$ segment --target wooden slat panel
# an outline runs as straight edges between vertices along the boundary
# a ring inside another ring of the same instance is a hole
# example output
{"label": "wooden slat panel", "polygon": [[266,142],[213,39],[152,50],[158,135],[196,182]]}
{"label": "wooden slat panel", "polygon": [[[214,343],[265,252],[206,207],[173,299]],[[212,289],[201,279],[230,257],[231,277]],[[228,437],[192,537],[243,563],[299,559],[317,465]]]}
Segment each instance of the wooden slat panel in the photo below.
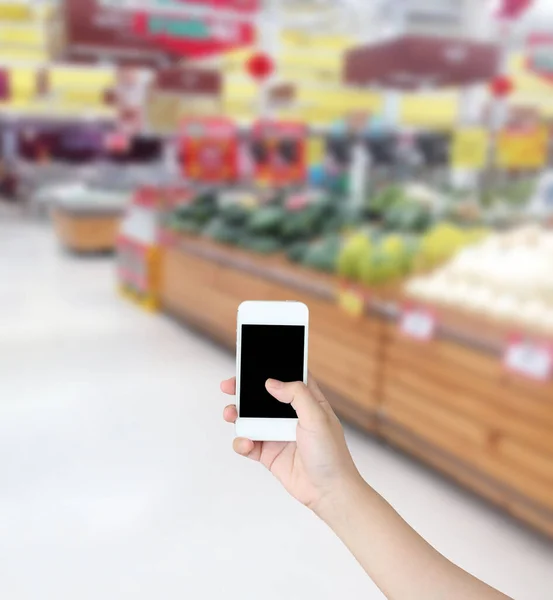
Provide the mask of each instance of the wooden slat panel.
{"label": "wooden slat panel", "polygon": [[163,265],[164,285],[171,285],[176,282],[189,282],[193,288],[194,283],[200,281],[210,285],[214,287],[217,276],[220,276],[221,270],[219,266],[213,262],[200,259],[182,253],[175,249],[169,249],[164,252]]}
{"label": "wooden slat panel", "polygon": [[458,458],[463,462],[499,481],[550,510],[553,510],[553,487],[536,478],[525,470],[516,468],[511,464],[506,464],[500,457],[494,456],[489,452],[485,451],[485,433],[464,425],[456,427],[450,420],[441,416],[436,417],[432,412],[428,413],[414,406],[412,396],[408,402],[387,402],[385,408],[381,410],[381,417],[390,423],[397,423],[407,430]]}
{"label": "wooden slat panel", "polygon": [[484,449],[488,447],[491,439],[491,431],[487,426],[457,413],[435,403],[407,388],[389,386],[383,409],[388,416],[397,416],[401,419],[405,418],[405,412],[413,413],[427,424],[431,424],[439,430],[439,435],[452,436],[452,443],[457,440],[458,444],[455,448],[459,456],[463,457],[465,446],[471,444],[479,448]]}
{"label": "wooden slat panel", "polygon": [[[434,379],[408,370],[401,366],[394,363],[388,363],[384,395],[391,393],[397,396],[403,393],[408,396],[412,390],[425,399],[433,410],[443,406],[457,414],[462,418],[468,418],[477,423],[485,424],[494,435],[505,434],[524,441],[531,446],[553,453],[553,431],[546,423],[521,419],[519,414],[510,411],[508,407],[503,407],[498,403],[483,402],[481,398],[476,397],[465,389],[452,386],[447,387],[442,385]],[[393,376],[388,375],[393,372]]]}
{"label": "wooden slat panel", "polygon": [[411,436],[394,426],[383,424],[380,428],[380,433],[391,443],[447,475],[462,485],[494,503],[513,516],[518,518],[547,535],[553,537],[553,512],[548,514],[514,497],[502,486],[491,479],[445,456],[439,447],[431,447],[425,443],[418,442],[416,437]]}
{"label": "wooden slat panel", "polygon": [[79,252],[90,252],[111,251],[115,249],[119,228],[120,216],[76,216],[57,209],[53,215],[53,222],[58,237],[62,244],[71,250]]}
{"label": "wooden slat panel", "polygon": [[387,325],[387,334],[389,342],[387,349],[389,356],[418,366],[423,369],[436,370],[442,371],[442,367],[447,366],[447,370],[442,375],[449,376],[453,379],[459,377],[480,378],[489,385],[498,386],[518,395],[535,399],[539,398],[550,402],[552,416],[553,418],[553,382],[545,384],[531,381],[509,373],[504,369],[501,359],[448,341],[437,339],[424,345],[424,352],[421,352],[421,344],[402,335],[397,330],[397,326]]}
{"label": "wooden slat panel", "polygon": [[529,471],[549,484],[553,486],[553,453],[544,453],[516,440],[506,437],[499,440],[497,444],[497,451],[507,462],[511,462],[521,468]]}
{"label": "wooden slat panel", "polygon": [[271,300],[270,293],[270,284],[264,280],[226,268],[222,267],[220,277],[217,282],[217,288],[224,292],[233,296],[238,300],[238,304],[246,300]]}
{"label": "wooden slat panel", "polygon": [[518,392],[506,378],[497,380],[487,377],[483,377],[454,363],[444,359],[440,360],[432,351],[434,342],[423,345],[411,346],[405,343],[401,346],[397,343],[386,348],[386,362],[387,376],[396,376],[397,371],[416,372],[446,389],[462,389],[483,403],[494,405],[500,410],[509,410],[516,414],[520,419],[546,424],[553,432],[553,391],[550,400]]}

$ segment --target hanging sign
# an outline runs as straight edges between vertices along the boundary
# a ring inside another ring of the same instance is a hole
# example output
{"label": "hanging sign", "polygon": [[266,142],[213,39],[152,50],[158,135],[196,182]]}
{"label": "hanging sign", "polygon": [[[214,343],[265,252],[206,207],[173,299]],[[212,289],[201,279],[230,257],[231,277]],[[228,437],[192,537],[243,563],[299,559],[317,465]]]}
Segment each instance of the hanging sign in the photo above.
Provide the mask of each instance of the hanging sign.
{"label": "hanging sign", "polygon": [[249,46],[255,42],[255,29],[253,24],[249,22],[238,22],[218,17],[216,13],[212,16],[199,17],[181,17],[177,15],[158,15],[143,11],[133,14],[133,29],[136,34],[151,42],[156,47],[169,53],[177,55],[197,58],[222,53],[244,46]]}
{"label": "hanging sign", "polygon": [[[241,2],[237,0],[197,0],[185,2],[163,0],[157,3],[150,2],[147,10],[141,2],[128,3],[117,0],[63,0],[63,9],[66,25],[67,40],[71,49],[83,55],[113,55],[122,59],[131,55],[142,61],[148,57],[158,62],[166,55],[196,57],[214,55],[254,43],[256,36],[255,16],[259,9],[259,2],[252,0]],[[234,18],[227,18],[225,11],[235,12]],[[205,11],[200,10],[203,4]]]}
{"label": "hanging sign", "polygon": [[183,174],[188,180],[205,183],[227,183],[236,181],[238,168],[238,138],[236,126],[231,120],[223,118],[215,118],[211,119],[185,119],[181,126],[181,150]]}
{"label": "hanging sign", "polygon": [[257,183],[278,186],[284,186],[304,183],[307,175],[307,130],[305,125],[297,122],[275,121],[262,120],[255,124],[252,131],[252,152],[254,165],[255,177]]}
{"label": "hanging sign", "polygon": [[541,33],[539,34],[532,34],[528,39],[527,46],[526,67],[531,73],[553,84],[553,34]]}
{"label": "hanging sign", "polygon": [[476,127],[457,129],[453,138],[451,152],[451,162],[453,167],[459,169],[464,169],[479,170],[484,168],[487,162],[489,142],[489,136],[484,128]]}
{"label": "hanging sign", "polygon": [[497,141],[497,145],[496,164],[500,167],[510,169],[540,169],[546,165],[548,158],[548,145],[549,135],[546,127],[539,125],[529,125],[531,126],[513,127],[504,130],[499,133]]}

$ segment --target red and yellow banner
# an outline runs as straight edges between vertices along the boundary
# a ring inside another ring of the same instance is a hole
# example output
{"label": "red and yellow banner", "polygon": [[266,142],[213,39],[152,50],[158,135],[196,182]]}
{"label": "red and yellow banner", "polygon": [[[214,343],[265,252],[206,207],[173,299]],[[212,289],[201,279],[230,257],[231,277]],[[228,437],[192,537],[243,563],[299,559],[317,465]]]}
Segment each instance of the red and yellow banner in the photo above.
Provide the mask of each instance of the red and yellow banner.
{"label": "red and yellow banner", "polygon": [[544,167],[548,159],[548,148],[549,136],[547,128],[541,125],[506,129],[499,133],[497,140],[496,163],[499,167],[509,169],[527,169],[532,170]]}
{"label": "red and yellow banner", "polygon": [[181,130],[181,153],[183,173],[188,180],[205,183],[222,183],[235,181],[237,177],[238,149],[238,134],[236,126],[230,119],[219,118],[211,119],[187,119],[183,122]]}
{"label": "red and yellow banner", "polygon": [[254,125],[252,133],[252,156],[255,167],[255,178],[258,183],[279,186],[301,184],[306,180],[307,160],[307,130],[306,125],[298,122],[261,120]]}

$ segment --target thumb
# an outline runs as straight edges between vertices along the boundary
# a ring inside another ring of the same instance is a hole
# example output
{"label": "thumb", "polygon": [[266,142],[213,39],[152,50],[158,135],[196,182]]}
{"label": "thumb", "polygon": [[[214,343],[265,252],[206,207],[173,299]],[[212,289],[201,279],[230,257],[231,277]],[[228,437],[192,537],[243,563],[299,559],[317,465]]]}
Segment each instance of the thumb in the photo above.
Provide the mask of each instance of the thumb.
{"label": "thumb", "polygon": [[290,404],[297,412],[300,423],[308,428],[324,421],[326,415],[320,404],[311,393],[307,387],[303,382],[291,382],[287,383],[272,379],[268,379],[266,383],[266,388],[270,394],[283,403]]}

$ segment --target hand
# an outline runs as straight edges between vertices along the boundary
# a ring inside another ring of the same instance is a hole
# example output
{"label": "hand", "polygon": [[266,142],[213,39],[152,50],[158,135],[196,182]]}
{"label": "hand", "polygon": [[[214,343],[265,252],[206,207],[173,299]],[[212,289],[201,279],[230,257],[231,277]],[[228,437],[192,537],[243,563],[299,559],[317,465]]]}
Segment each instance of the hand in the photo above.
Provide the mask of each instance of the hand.
{"label": "hand", "polygon": [[[342,427],[331,407],[313,379],[309,378],[308,386],[300,382],[285,383],[269,379],[266,384],[267,390],[280,402],[291,404],[298,414],[297,442],[256,442],[243,438],[235,438],[233,446],[236,452],[261,463],[276,477],[293,497],[320,515],[324,505],[361,479],[355,466],[346,444]],[[230,405],[224,409],[224,420],[233,424],[238,416],[236,405]],[[221,383],[221,389],[225,394],[234,395],[236,391],[236,379],[232,378]]]}

